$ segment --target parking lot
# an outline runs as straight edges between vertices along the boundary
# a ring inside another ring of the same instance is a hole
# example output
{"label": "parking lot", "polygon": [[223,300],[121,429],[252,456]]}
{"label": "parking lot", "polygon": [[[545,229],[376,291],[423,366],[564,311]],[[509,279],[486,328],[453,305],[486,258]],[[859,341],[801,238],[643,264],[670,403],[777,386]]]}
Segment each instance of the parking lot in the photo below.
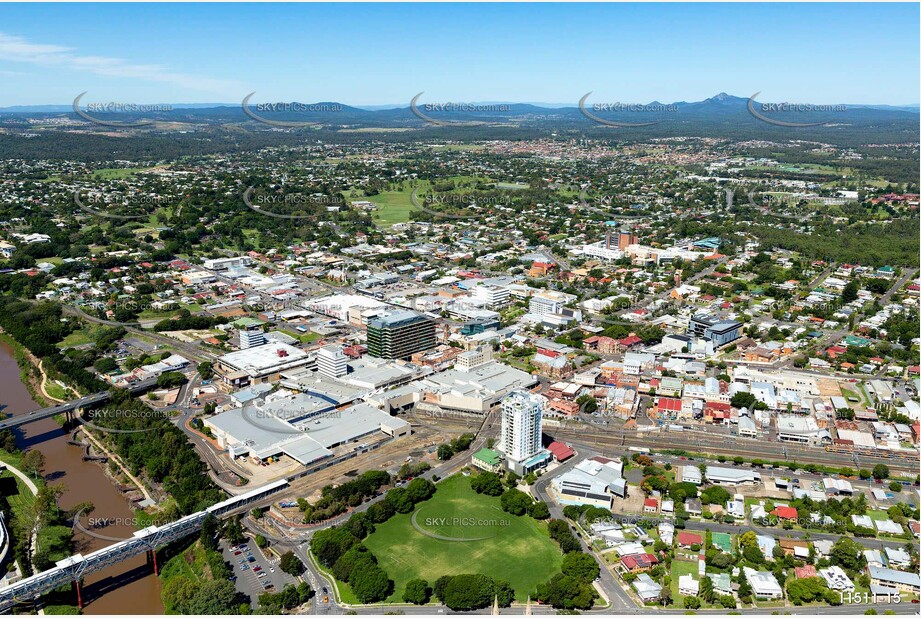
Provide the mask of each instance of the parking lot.
{"label": "parking lot", "polygon": [[253,607],[257,606],[259,595],[265,592],[280,592],[287,583],[296,584],[296,579],[279,568],[276,561],[271,561],[251,539],[240,546],[230,546],[222,540],[220,547],[224,559],[231,564],[235,578],[235,586],[237,590],[249,596]]}

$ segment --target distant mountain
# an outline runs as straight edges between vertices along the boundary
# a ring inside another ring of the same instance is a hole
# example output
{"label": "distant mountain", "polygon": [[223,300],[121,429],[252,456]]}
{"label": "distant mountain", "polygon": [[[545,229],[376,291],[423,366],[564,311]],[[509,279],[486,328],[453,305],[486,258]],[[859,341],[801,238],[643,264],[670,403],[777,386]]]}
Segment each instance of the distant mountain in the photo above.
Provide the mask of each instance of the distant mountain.
{"label": "distant mountain", "polygon": [[[508,101],[475,101],[468,104],[482,106],[507,106],[508,112],[468,112],[472,113],[484,113],[509,114],[547,112],[568,112],[578,108],[577,103],[512,102]],[[342,103],[327,101],[314,103],[291,102],[290,106],[314,107],[319,106],[339,106],[347,113],[405,111],[409,109],[408,104],[383,104],[350,106]],[[732,107],[740,104],[747,105],[749,97],[741,97],[721,92],[718,94],[698,102],[678,101],[666,104],[659,101],[653,101],[644,105],[651,106],[673,105],[679,107],[687,107],[704,105]],[[73,111],[72,105],[49,104],[45,105],[21,105],[0,107],[0,112],[9,113],[65,113]],[[177,110],[208,110],[226,108],[240,108],[241,103],[162,103],[155,104]],[[916,112],[921,112],[921,104],[894,105],[882,104],[845,104],[848,108]],[[252,102],[249,107],[254,108],[259,105],[274,102]],[[418,105],[422,109],[424,102],[420,101]]]}
{"label": "distant mountain", "polygon": [[[554,133],[618,139],[645,139],[657,137],[714,137],[741,140],[786,140],[791,138],[849,146],[917,142],[920,106],[847,105],[840,111],[807,112],[777,111],[757,103],[758,118],[748,108],[750,99],[721,92],[701,101],[682,101],[664,105],[656,101],[646,104],[646,109],[627,108],[610,111],[603,98],[588,97],[583,111],[577,104],[548,107],[533,103],[474,103],[482,108],[477,111],[442,110],[434,101],[427,106],[421,98],[414,110],[408,102],[398,107],[351,106],[335,102],[291,103],[275,107],[269,102],[248,104],[248,115],[239,103],[199,104],[173,104],[168,111],[137,113],[89,113],[100,122],[97,133],[107,132],[119,124],[136,125],[128,128],[152,138],[173,139],[180,131],[190,135],[189,141],[217,139],[213,132],[221,132],[228,144],[239,144],[240,132],[225,129],[248,126],[251,143],[268,144],[296,138],[301,130],[310,130],[311,138],[341,141],[367,139],[355,129],[397,129],[374,137],[393,141],[412,140],[427,132],[434,139],[527,139]],[[74,126],[63,120],[86,122],[65,105],[38,105],[0,108],[0,128],[33,133],[37,121],[48,120],[44,130],[69,130]],[[24,142],[16,152],[38,150]]]}

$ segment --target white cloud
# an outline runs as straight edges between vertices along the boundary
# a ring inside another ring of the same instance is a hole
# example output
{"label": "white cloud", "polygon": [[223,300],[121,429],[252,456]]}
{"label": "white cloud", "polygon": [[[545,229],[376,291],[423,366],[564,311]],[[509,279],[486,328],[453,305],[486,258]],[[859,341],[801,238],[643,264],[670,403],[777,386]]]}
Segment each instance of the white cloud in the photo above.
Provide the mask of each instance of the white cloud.
{"label": "white cloud", "polygon": [[56,67],[95,74],[99,76],[133,79],[171,84],[185,88],[225,95],[238,94],[243,90],[243,86],[236,81],[216,79],[174,71],[170,67],[156,64],[136,64],[120,58],[85,55],[79,53],[73,48],[56,45],[33,43],[21,37],[0,32],[0,60],[50,67]]}

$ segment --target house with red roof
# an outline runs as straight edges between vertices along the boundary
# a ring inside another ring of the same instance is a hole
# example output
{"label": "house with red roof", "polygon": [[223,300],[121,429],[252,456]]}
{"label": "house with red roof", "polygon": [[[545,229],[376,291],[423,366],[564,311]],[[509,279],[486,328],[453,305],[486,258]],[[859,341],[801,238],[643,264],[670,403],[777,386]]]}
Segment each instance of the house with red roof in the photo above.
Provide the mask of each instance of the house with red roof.
{"label": "house with red roof", "polygon": [[635,573],[639,573],[647,571],[653,567],[659,562],[655,555],[648,553],[643,554],[637,554],[621,557],[621,567],[626,572]]}
{"label": "house with red roof", "polygon": [[719,424],[724,423],[729,421],[731,417],[731,404],[722,402],[709,401],[705,403],[704,412],[704,419],[708,422]]}
{"label": "house with red roof", "polygon": [[584,349],[591,351],[597,351],[603,354],[613,354],[617,353],[617,349],[618,341],[613,338],[605,336],[593,336],[583,340]]}
{"label": "house with red roof", "polygon": [[817,572],[815,566],[811,565],[805,565],[801,567],[795,567],[795,575],[796,579],[803,579],[813,577],[817,577]]}
{"label": "house with red roof", "polygon": [[677,534],[677,542],[679,547],[685,548],[689,548],[694,545],[698,545],[699,546],[703,544],[703,540],[701,536],[690,532],[682,531]]}
{"label": "house with red roof", "polygon": [[775,516],[780,519],[785,520],[796,520],[798,516],[797,509],[792,507],[786,506],[778,506],[769,513]]}
{"label": "house with red roof", "polygon": [[644,513],[658,513],[658,500],[655,498],[647,498],[644,502]]}
{"label": "house with red roof", "polygon": [[681,399],[664,397],[657,397],[652,412],[656,418],[676,419],[681,411],[683,403]]}
{"label": "house with red roof", "polygon": [[550,451],[556,461],[561,462],[566,461],[575,455],[574,450],[566,444],[557,441],[553,441],[548,445],[547,450]]}

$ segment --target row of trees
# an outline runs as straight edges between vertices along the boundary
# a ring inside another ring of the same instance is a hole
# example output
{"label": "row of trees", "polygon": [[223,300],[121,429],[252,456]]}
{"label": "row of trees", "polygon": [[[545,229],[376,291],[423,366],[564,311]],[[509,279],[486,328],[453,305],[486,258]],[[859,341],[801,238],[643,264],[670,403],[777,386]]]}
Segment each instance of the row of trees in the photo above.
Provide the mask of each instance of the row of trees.
{"label": "row of trees", "polygon": [[385,471],[371,470],[365,472],[357,478],[337,486],[327,485],[321,491],[321,496],[313,505],[304,499],[298,500],[299,507],[304,513],[304,523],[316,523],[329,519],[347,511],[351,507],[356,507],[366,500],[376,495],[380,489],[391,482],[390,475]]}
{"label": "row of trees", "polygon": [[386,521],[396,513],[409,513],[418,502],[429,499],[436,491],[435,485],[426,479],[415,478],[405,488],[399,487],[389,490],[384,499],[370,506],[367,511],[355,513],[341,526],[335,526],[317,531],[310,543],[310,549],[321,563],[331,569],[338,580],[348,583],[356,596],[363,604],[385,600],[393,591],[393,583],[383,569],[378,565],[376,557],[361,541],[375,530],[375,525]]}
{"label": "row of trees", "polygon": [[598,595],[592,583],[600,575],[600,568],[594,557],[582,551],[582,544],[573,533],[565,520],[551,519],[548,523],[548,530],[552,539],[558,543],[564,555],[561,571],[547,582],[537,585],[536,594],[539,601],[550,604],[557,609],[570,610],[581,610],[590,609]]}
{"label": "row of trees", "polygon": [[473,433],[465,433],[447,442],[438,446],[437,453],[438,458],[442,461],[446,461],[458,453],[468,450],[475,437]]}

